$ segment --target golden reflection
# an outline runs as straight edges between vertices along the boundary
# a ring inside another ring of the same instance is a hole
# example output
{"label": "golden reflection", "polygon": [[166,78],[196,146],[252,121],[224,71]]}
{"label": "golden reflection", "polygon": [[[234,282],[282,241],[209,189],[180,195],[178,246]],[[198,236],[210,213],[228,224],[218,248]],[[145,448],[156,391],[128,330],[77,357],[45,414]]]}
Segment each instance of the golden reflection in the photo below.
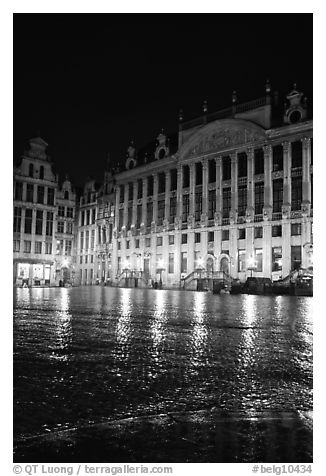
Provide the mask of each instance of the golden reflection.
{"label": "golden reflection", "polygon": [[123,354],[124,357],[128,357],[129,353],[127,343],[128,345],[131,335],[131,297],[130,299],[131,290],[128,288],[121,288],[121,313],[118,319],[117,328],[116,327],[117,340],[118,344],[124,347]]}
{"label": "golden reflection", "polygon": [[206,294],[199,292],[194,294],[194,323],[192,337],[192,354],[191,359],[192,363],[196,363],[201,356],[203,355],[207,341],[208,332],[207,327],[204,321],[204,314]]}
{"label": "golden reflection", "polygon": [[257,317],[257,296],[248,294],[250,295],[243,295],[244,297],[243,307],[244,313],[243,318],[244,316],[244,323],[247,325],[251,325],[256,317]]}
{"label": "golden reflection", "polygon": [[58,301],[58,309],[55,314],[55,327],[56,325],[55,334],[55,351],[52,351],[51,358],[56,360],[67,361],[69,357],[69,352],[68,352],[72,339],[72,322],[71,324],[72,317],[70,311],[70,291],[66,288],[62,288],[60,297]]}
{"label": "golden reflection", "polygon": [[166,291],[160,291],[156,293],[155,309],[154,310],[153,320],[151,322],[151,332],[153,341],[154,355],[154,359],[157,360],[159,355],[159,346],[163,340],[165,335],[165,325],[167,318],[167,314],[164,308],[166,293]]}

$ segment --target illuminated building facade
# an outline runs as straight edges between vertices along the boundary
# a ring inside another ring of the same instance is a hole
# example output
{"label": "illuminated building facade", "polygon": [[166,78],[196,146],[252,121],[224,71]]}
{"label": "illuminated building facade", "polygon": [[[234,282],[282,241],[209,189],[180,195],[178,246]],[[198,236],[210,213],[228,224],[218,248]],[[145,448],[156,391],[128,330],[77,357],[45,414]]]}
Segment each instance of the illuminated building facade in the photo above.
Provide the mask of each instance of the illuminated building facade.
{"label": "illuminated building facade", "polygon": [[112,265],[114,281],[117,285],[146,286],[161,282],[164,287],[183,287],[196,290],[198,278],[218,279],[228,277],[245,281],[248,276],[265,277],[275,280],[286,277],[296,267],[312,268],[312,121],[308,117],[308,108],[302,93],[294,89],[288,94],[286,106],[281,109],[276,95],[272,97],[268,82],[265,96],[247,104],[238,104],[234,92],[230,109],[208,115],[205,102],[202,117],[185,124],[181,114],[177,150],[172,154],[166,135],[162,132],[158,137],[157,145],[150,160],[146,156],[141,163],[132,144],[129,148],[125,169],[116,175],[116,197]]}

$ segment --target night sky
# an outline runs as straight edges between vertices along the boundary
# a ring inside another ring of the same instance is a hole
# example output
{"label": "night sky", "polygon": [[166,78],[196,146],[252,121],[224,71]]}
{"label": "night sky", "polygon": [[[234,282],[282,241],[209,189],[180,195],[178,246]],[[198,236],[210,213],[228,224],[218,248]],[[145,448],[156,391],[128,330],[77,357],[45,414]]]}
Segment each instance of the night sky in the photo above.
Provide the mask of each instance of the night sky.
{"label": "night sky", "polygon": [[112,163],[124,162],[130,140],[134,139],[135,147],[139,148],[154,140],[163,127],[170,135],[178,130],[178,110],[183,108],[185,121],[201,114],[203,100],[207,99],[209,112],[230,106],[233,89],[237,90],[239,103],[264,95],[265,78],[271,79],[272,89],[278,89],[281,95],[288,93],[295,82],[312,103],[312,14],[207,14],[153,14],[14,14],[14,162],[22,155],[28,139],[39,135],[50,144],[48,149],[61,179],[67,174],[76,185],[82,185],[88,175],[102,180],[108,152]]}

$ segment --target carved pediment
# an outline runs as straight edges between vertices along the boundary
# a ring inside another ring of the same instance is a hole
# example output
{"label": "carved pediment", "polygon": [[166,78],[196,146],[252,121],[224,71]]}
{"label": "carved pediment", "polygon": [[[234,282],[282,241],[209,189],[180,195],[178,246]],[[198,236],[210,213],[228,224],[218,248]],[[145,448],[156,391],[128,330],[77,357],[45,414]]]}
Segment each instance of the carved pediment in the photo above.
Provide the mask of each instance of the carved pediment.
{"label": "carved pediment", "polygon": [[209,124],[194,133],[182,147],[180,153],[184,158],[221,150],[241,145],[248,144],[248,145],[265,139],[265,131],[260,127],[243,120],[228,119],[226,120],[220,120]]}

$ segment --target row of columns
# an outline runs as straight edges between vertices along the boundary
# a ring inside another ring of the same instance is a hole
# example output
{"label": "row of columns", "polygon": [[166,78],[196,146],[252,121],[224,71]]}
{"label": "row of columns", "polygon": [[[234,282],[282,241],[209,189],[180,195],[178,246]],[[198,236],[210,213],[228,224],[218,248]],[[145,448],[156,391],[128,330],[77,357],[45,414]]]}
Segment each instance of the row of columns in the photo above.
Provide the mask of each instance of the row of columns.
{"label": "row of columns", "polygon": [[[273,201],[272,171],[273,167],[273,153],[271,144],[263,147],[264,153],[264,208],[272,211]],[[301,140],[303,145],[302,170],[302,202],[307,203],[311,202],[310,167],[311,154],[309,138],[305,138]],[[283,206],[291,206],[291,151],[290,142],[283,142]],[[247,210],[253,210],[255,204],[254,189],[255,185],[254,178],[254,148],[247,148]],[[234,215],[238,207],[238,163],[237,152],[230,154],[231,160],[231,210]],[[222,164],[222,156],[215,157],[216,165],[216,212],[221,214],[223,195]],[[128,217],[128,207],[133,206],[132,223],[136,223],[138,190],[139,182],[135,180],[134,185],[132,206],[130,203],[128,186],[125,186],[124,197],[124,225],[127,225]],[[201,159],[202,167],[202,214],[206,217],[208,210],[208,158]],[[189,214],[194,216],[195,208],[195,192],[196,162],[189,163],[190,173],[189,200]],[[184,189],[183,184],[183,165],[179,164],[177,168],[177,216],[181,218]],[[167,219],[170,213],[171,171],[165,171],[165,218]],[[157,222],[158,198],[158,173],[154,173],[153,178],[154,183],[153,194],[153,222]],[[148,199],[147,194],[147,179],[143,179],[142,188],[142,223],[146,224],[146,216]],[[118,212],[120,200],[120,189],[118,188],[116,207],[116,220],[115,227],[118,228]]]}

